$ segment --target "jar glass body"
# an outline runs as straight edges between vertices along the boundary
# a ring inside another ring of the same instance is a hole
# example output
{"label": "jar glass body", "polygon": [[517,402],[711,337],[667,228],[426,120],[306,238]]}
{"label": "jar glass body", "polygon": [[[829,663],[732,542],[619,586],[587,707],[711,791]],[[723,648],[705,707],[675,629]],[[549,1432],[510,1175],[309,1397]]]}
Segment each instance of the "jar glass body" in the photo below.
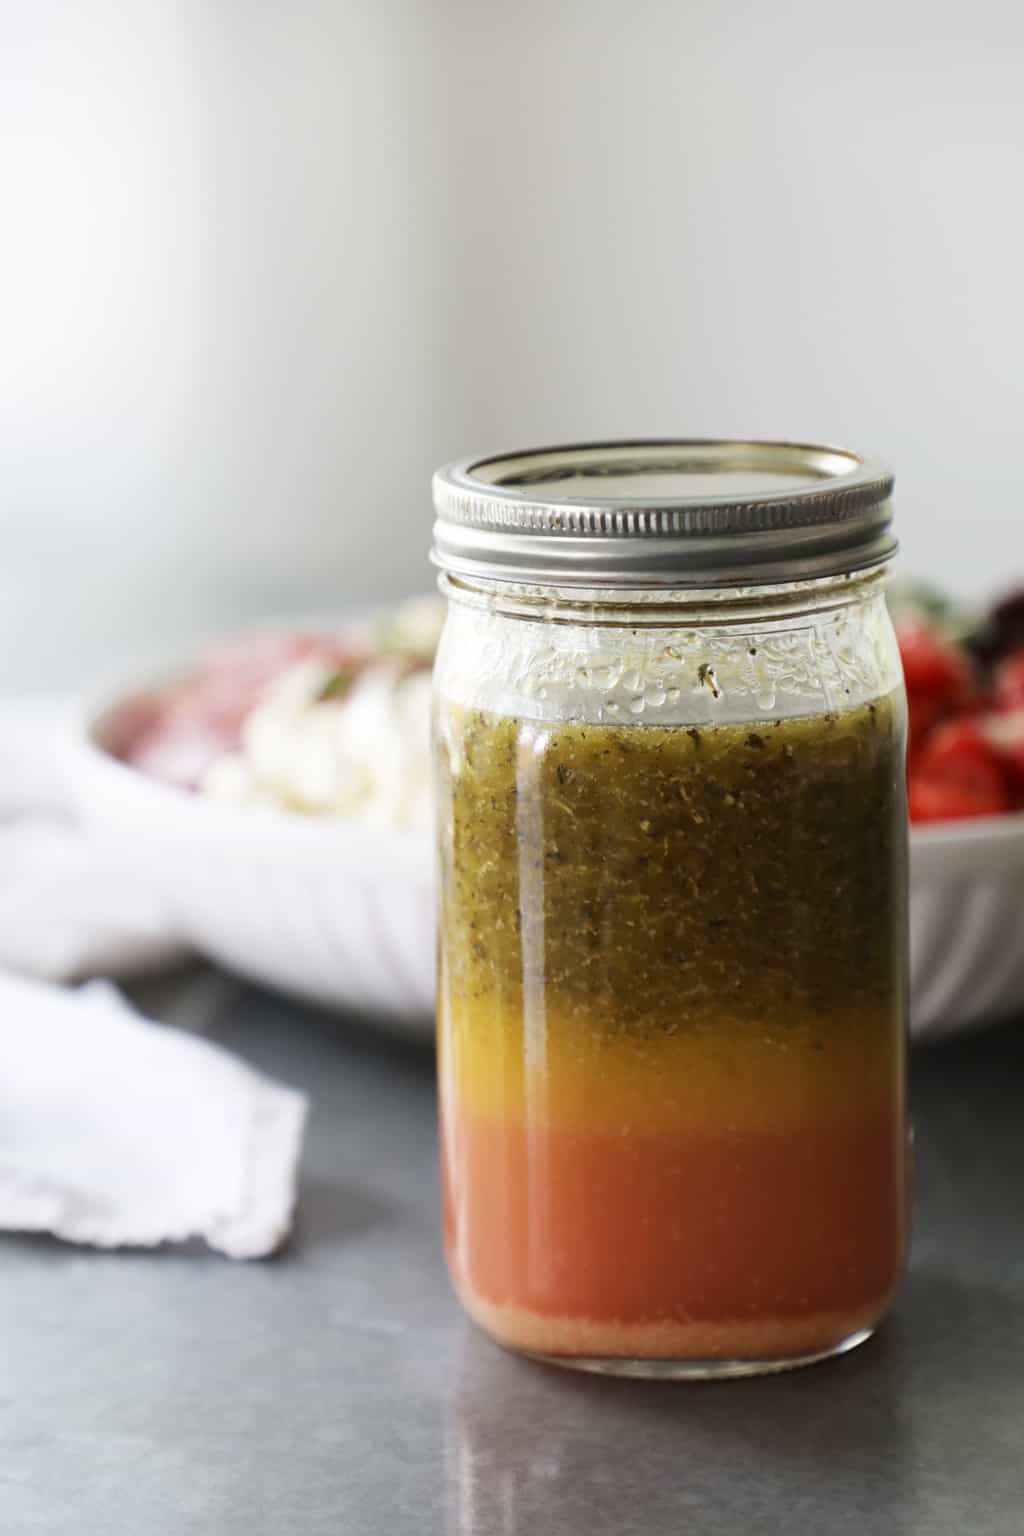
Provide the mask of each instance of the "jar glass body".
{"label": "jar glass body", "polygon": [[906,944],[905,705],[895,642],[879,573],[819,582],[702,593],[538,591],[448,582],[449,615],[435,670],[435,753],[441,889],[438,1009],[445,1241],[452,1282],[469,1313],[505,1345],[568,1364],[625,1373],[708,1376],[776,1369],[839,1351],[867,1336],[889,1304],[903,1265],[906,1227]]}

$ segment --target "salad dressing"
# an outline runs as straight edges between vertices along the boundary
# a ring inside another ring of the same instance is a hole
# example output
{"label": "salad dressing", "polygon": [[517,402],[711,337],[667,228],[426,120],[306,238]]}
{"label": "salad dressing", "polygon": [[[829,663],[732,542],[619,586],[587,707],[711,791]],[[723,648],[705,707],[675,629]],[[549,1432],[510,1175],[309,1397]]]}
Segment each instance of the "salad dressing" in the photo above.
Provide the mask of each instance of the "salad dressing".
{"label": "salad dressing", "polygon": [[902,930],[889,870],[904,839],[900,702],[887,697],[842,714],[761,724],[681,728],[554,725],[452,709],[440,719],[442,894],[441,1026],[446,1158],[445,1201],[449,1257],[463,1301],[486,1320],[497,1313],[522,1346],[549,1353],[583,1346],[591,1353],[730,1352],[753,1347],[809,1351],[873,1321],[886,1305],[902,1261],[905,1215],[900,1127],[903,1028]]}

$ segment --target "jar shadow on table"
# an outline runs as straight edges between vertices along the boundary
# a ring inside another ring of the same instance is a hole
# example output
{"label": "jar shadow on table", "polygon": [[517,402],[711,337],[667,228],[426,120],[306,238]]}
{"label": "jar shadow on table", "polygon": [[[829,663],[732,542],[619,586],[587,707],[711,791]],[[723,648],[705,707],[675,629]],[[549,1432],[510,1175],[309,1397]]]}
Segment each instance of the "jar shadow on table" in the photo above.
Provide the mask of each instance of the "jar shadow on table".
{"label": "jar shadow on table", "polygon": [[506,1536],[543,1530],[545,1535],[666,1530],[697,1514],[701,1536],[747,1528],[809,1531],[828,1509],[851,1520],[850,1529],[918,1531],[922,1476],[930,1497],[945,1478],[955,1499],[959,1476],[953,1419],[963,1414],[954,1387],[967,1379],[982,1382],[993,1413],[1005,1393],[1007,1421],[1012,1422],[1009,1398],[1020,1374],[1012,1352],[1003,1346],[1022,1329],[1014,1299],[996,1290],[934,1271],[909,1275],[893,1317],[866,1346],[841,1359],[785,1375],[737,1382],[691,1385],[588,1378],[515,1359],[467,1326],[446,1425],[446,1536]]}

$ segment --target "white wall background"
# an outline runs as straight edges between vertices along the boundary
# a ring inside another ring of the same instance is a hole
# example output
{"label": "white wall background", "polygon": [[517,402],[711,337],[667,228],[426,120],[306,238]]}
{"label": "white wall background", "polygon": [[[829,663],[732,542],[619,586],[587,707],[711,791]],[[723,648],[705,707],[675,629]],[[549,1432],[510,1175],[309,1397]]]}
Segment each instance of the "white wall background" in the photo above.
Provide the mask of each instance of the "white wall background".
{"label": "white wall background", "polygon": [[430,467],[459,453],[579,436],[640,433],[800,435],[881,451],[895,463],[907,566],[975,597],[1024,575],[1019,449],[1024,341],[1022,198],[1024,9],[995,0],[842,6],[817,0],[633,0],[181,0],[0,0],[0,687],[70,683],[247,617],[397,594],[426,584]]}

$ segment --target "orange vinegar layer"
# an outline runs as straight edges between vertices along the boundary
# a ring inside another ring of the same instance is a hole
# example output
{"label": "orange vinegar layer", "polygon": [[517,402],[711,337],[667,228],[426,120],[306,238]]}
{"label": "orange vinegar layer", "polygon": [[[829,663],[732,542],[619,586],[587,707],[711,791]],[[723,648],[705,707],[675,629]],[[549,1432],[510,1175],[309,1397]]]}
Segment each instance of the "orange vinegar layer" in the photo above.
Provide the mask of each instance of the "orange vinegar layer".
{"label": "orange vinegar layer", "polygon": [[[686,1342],[688,1327],[736,1322],[739,1341],[748,1326],[805,1321],[789,1332],[801,1347],[820,1347],[823,1329],[834,1341],[877,1318],[898,1278],[904,1250],[905,1190],[902,1118],[885,1108],[788,1130],[683,1130],[656,1132],[576,1129],[476,1113],[446,1095],[443,1109],[445,1234],[454,1283],[472,1312],[501,1336],[501,1317],[547,1319],[563,1339],[578,1338],[570,1353],[635,1353],[633,1345],[612,1349],[616,1327],[634,1336],[637,1327]],[[522,1346],[562,1352],[539,1340]]]}

